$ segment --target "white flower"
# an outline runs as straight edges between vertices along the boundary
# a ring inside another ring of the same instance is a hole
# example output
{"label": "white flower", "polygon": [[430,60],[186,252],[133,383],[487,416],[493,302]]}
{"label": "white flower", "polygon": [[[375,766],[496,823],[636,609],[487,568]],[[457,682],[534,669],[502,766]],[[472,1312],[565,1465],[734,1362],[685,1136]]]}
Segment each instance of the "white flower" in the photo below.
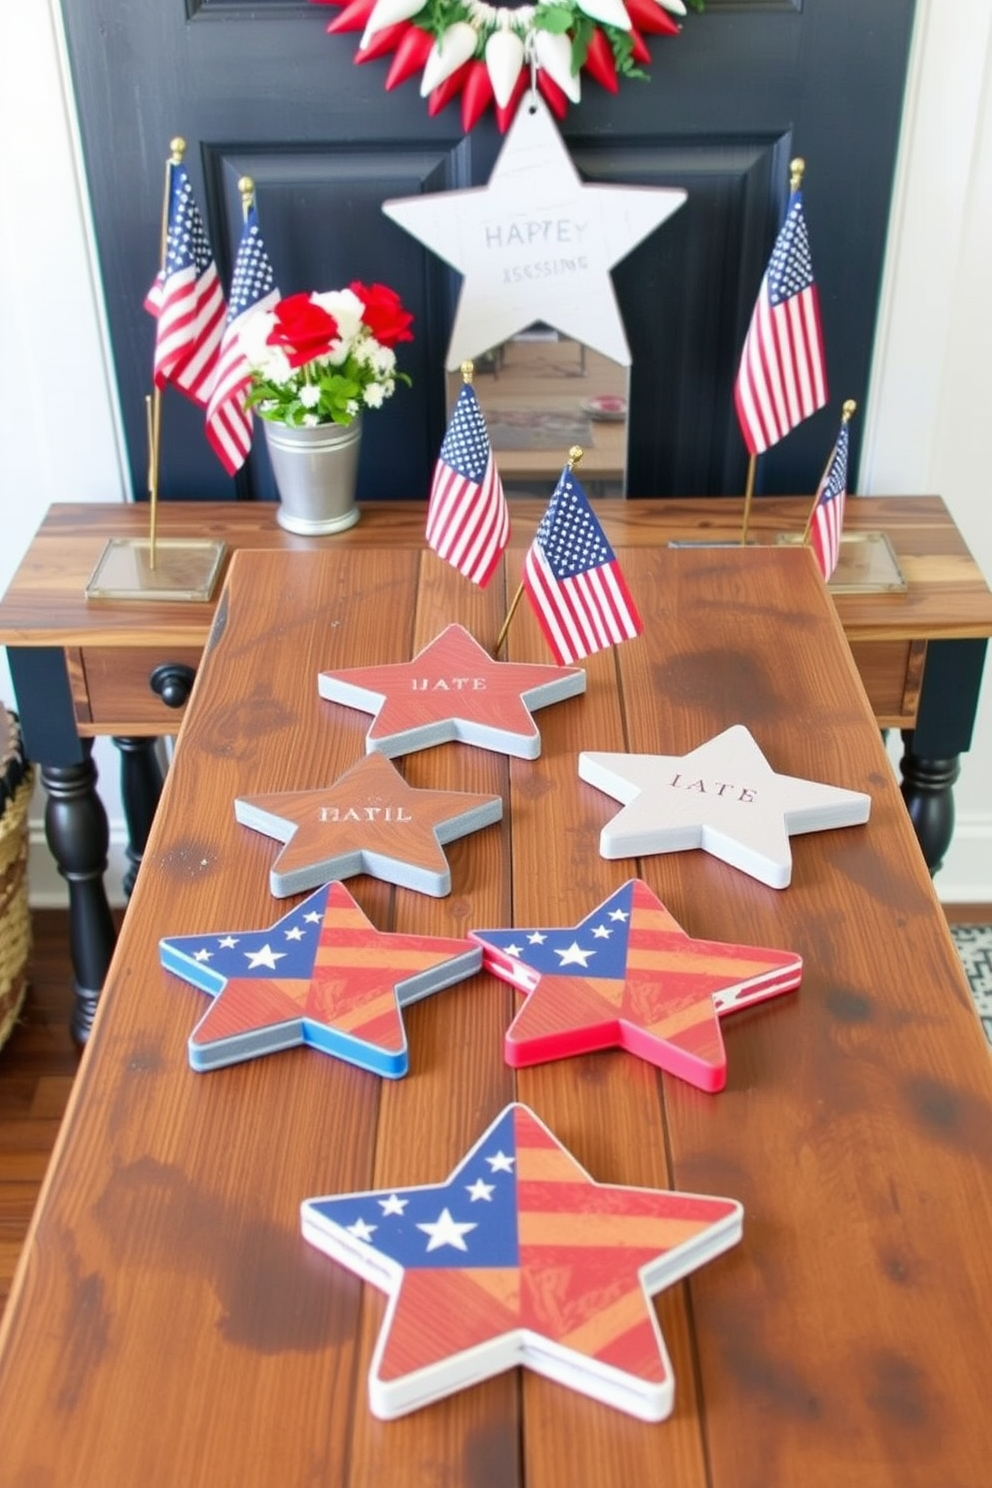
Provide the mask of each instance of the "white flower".
{"label": "white flower", "polygon": [[381,384],[373,382],[364,388],[363,393],[364,402],[369,407],[374,409],[381,407],[384,400],[384,390]]}
{"label": "white flower", "polygon": [[356,336],[362,323],[363,304],[351,290],[346,289],[312,294],[311,299],[333,317],[337,323],[339,337],[342,342],[350,344]]}
{"label": "white flower", "polygon": [[305,407],[311,409],[315,407],[319,404],[321,395],[320,390],[316,385],[309,383],[304,383],[299,390],[299,400]]}
{"label": "white flower", "polygon": [[345,410],[350,418],[357,416],[360,410],[360,406],[357,400],[353,399],[348,399],[345,405]]}
{"label": "white flower", "polygon": [[374,342],[372,355],[370,361],[374,369],[379,375],[390,374],[394,371],[396,363],[395,351],[391,348],[382,346],[378,342]]}
{"label": "white flower", "polygon": [[302,426],[307,427],[314,427],[319,425],[320,421],[318,415],[312,413],[308,413],[303,416],[302,422]]}

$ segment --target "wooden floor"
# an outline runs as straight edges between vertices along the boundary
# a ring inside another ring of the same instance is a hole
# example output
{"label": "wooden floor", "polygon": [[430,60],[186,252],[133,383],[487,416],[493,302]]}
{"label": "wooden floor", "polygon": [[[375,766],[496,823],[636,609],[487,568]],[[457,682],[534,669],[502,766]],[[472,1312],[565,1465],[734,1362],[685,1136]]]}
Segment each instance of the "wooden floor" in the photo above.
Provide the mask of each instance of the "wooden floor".
{"label": "wooden floor", "polygon": [[[0,1053],[0,1315],[8,1297],[18,1255],[33,1211],[79,1061],[79,1054],[68,1032],[72,1002],[67,913],[43,909],[33,914],[34,946],[31,981],[19,1024]],[[945,906],[950,923],[992,923],[992,905]]]}

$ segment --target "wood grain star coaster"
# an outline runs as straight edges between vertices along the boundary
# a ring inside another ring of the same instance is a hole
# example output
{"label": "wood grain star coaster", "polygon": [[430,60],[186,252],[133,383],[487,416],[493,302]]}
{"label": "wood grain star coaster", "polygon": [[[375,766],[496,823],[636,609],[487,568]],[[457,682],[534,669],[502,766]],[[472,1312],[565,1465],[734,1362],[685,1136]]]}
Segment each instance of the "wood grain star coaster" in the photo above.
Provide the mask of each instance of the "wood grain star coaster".
{"label": "wood grain star coaster", "polygon": [[412,788],[383,754],[368,754],[326,789],[274,793],[235,800],[235,816],[239,822],[285,843],[270,872],[270,888],[274,897],[286,897],[360,872],[437,898],[451,893],[451,873],[442,845],[501,820],[504,805],[500,796]]}
{"label": "wood grain star coaster", "polygon": [[742,1233],[743,1207],[732,1199],[596,1183],[531,1110],[511,1103],[442,1184],[305,1199],[300,1210],[304,1238],[390,1297],[368,1376],[372,1413],[391,1419],[520,1365],[641,1419],[657,1422],[671,1413],[674,1397],[672,1369],[650,1298],[737,1243]]}
{"label": "wood grain star coaster", "polygon": [[470,937],[483,946],[483,967],[529,995],[507,1032],[504,1047],[507,1064],[520,1067],[619,1046],[704,1091],[715,1092],[725,1088],[727,1065],[719,1018],[798,987],[802,974],[802,958],[792,952],[690,938],[643,880],[631,880],[576,925],[564,928],[473,930]]}
{"label": "wood grain star coaster", "polygon": [[531,712],[586,691],[586,673],[581,669],[529,663],[496,662],[464,627],[452,623],[408,662],[321,672],[318,681],[320,696],[376,715],[366,738],[366,749],[394,757],[456,740],[520,758],[538,758],[542,743]]}
{"label": "wood grain star coaster", "polygon": [[582,752],[579,756],[578,776],[623,803],[625,808],[601,829],[600,855],[613,859],[699,848],[775,889],[788,887],[793,869],[789,836],[867,822],[871,803],[865,794],[774,772],[747,728],[736,724],[684,756]]}
{"label": "wood grain star coaster", "polygon": [[468,940],[377,931],[342,883],[330,883],[321,888],[269,928],[166,938],[158,946],[162,966],[215,999],[189,1038],[189,1063],[199,1072],[301,1045],[311,1046],[376,1074],[396,1079],[407,1072],[409,1061],[401,1008],[473,975],[481,965],[481,951]]}

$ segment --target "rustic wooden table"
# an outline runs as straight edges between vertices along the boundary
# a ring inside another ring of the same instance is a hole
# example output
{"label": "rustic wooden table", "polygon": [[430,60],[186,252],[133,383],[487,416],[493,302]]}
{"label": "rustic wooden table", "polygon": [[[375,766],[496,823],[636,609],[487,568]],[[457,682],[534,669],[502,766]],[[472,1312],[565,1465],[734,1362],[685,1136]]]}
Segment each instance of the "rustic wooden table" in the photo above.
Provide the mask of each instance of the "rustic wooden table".
{"label": "rustic wooden table", "polygon": [[[214,603],[86,601],[83,590],[109,538],[147,535],[148,507],[68,504],[52,506],[0,605],[0,643],[6,643],[28,751],[39,764],[51,805],[46,822],[50,847],[70,888],[77,1006],[73,1029],[85,1040],[112,951],[114,931],[103,883],[109,837],[90,756],[92,736],[111,735],[119,745],[134,878],[161,789],[161,774],[154,748],[155,737],[176,732],[214,612]],[[970,747],[988,636],[992,634],[992,594],[939,497],[850,499],[845,527],[851,535],[886,530],[908,583],[907,593],[835,594],[835,604],[878,724],[904,730],[903,793],[931,870],[937,871],[953,831],[953,790],[961,753]],[[271,504],[164,503],[158,516],[161,537],[217,537],[233,552],[243,549],[363,548],[383,545],[423,553],[427,567],[440,561],[424,549],[424,507],[416,501],[369,505],[358,526],[329,540],[295,537],[279,529]],[[673,540],[739,541],[743,502],[730,499],[600,502],[597,507],[612,542],[619,547],[653,546]],[[756,543],[774,543],[779,533],[801,533],[810,506],[807,497],[756,501],[748,529]],[[513,551],[528,546],[545,503],[513,502]]]}
{"label": "rustic wooden table", "polygon": [[[504,795],[504,822],[449,846],[454,891],[436,900],[359,876],[348,885],[377,928],[460,935],[473,926],[574,924],[633,874],[642,875],[691,936],[795,949],[806,959],[800,990],[725,1021],[729,1084],[710,1096],[617,1051],[511,1072],[501,1047],[518,995],[483,973],[406,1010],[411,1073],[392,1083],[302,1047],[203,1075],[188,1068],[186,1042],[207,998],[159,967],[159,937],[270,925],[285,908],[267,892],[274,842],[234,822],[235,795],[325,784],[362,756],[369,716],[317,696],[318,670],[409,657],[455,618],[486,644],[505,613],[502,585],[482,593],[414,548],[334,547],[319,554],[240,553],[199,677],[0,1335],[0,1476],[6,1488],[128,1483],[246,1488],[312,1484],[560,1488],[664,1483],[686,1488],[970,1487],[987,1481],[992,1444],[986,1385],[992,1371],[992,1067],[931,882],[833,607],[806,552],[626,548],[623,566],[647,624],[644,637],[589,659],[587,693],[537,713],[544,750],[532,763],[449,743],[399,762],[410,783]],[[676,1373],[675,1415],[649,1426],[528,1372],[513,1371],[387,1425],[369,1414],[365,1383],[384,1299],[301,1240],[298,1205],[310,1195],[442,1181],[509,1100],[525,1101],[598,1181],[728,1195],[744,1204],[743,1241],[659,1298],[658,1313]],[[776,770],[870,793],[869,824],[793,838],[793,884],[778,892],[700,852],[608,863],[597,854],[598,831],[618,806],[576,776],[579,749],[680,753],[736,722],[746,723]],[[533,617],[522,607],[509,633],[513,660],[548,660]]]}

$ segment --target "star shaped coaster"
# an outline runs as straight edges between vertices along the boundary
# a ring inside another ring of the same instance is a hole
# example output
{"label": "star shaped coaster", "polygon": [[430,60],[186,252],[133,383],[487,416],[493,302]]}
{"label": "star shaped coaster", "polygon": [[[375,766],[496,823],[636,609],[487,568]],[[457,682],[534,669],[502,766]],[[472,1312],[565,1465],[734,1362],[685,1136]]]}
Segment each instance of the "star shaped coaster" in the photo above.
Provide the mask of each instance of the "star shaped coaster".
{"label": "star shaped coaster", "polygon": [[483,946],[483,967],[529,995],[505,1036],[506,1063],[518,1067],[613,1047],[620,1047],[707,1092],[720,1091],[726,1083],[726,1059],[719,1019],[729,1013],[797,988],[802,976],[802,958],[791,952],[689,938],[644,881],[630,881],[572,928],[473,930],[470,937]]}
{"label": "star shaped coaster", "polygon": [[308,1199],[300,1206],[303,1236],[342,1265],[388,1294],[390,1301],[370,1367],[369,1392],[373,1414],[390,1419],[519,1365],[645,1420],[661,1420],[671,1412],[674,1394],[672,1370],[650,1298],[735,1244],[742,1234],[743,1207],[732,1199],[596,1183],[526,1105],[510,1104],[443,1184]]}
{"label": "star shaped coaster", "polygon": [[525,759],[538,758],[542,743],[531,712],[586,691],[586,673],[581,669],[540,664],[496,662],[462,626],[451,624],[408,662],[321,672],[317,684],[321,697],[376,714],[366,738],[366,749],[394,757],[455,740]]}
{"label": "star shaped coaster", "polygon": [[631,358],[609,271],[683,204],[687,194],[680,189],[584,184],[544,102],[532,92],[519,106],[487,186],[384,202],[383,212],[465,276],[445,364],[451,371],[540,320],[626,366]]}
{"label": "star shaped coaster", "polygon": [[870,815],[869,795],[774,772],[747,728],[736,724],[684,756],[582,752],[579,756],[579,777],[625,804],[624,809],[601,829],[600,855],[612,859],[699,848],[775,889],[785,888],[791,882],[792,858],[788,836],[865,823]]}
{"label": "star shaped coaster", "polygon": [[276,793],[235,799],[235,819],[286,844],[270,871],[271,894],[284,897],[362,873],[438,898],[451,891],[450,867],[441,846],[502,819],[503,804],[501,796],[412,788],[383,754],[367,755],[326,789]]}
{"label": "star shaped coaster", "polygon": [[397,1079],[408,1071],[409,1059],[401,1008],[473,975],[481,965],[481,951],[468,940],[377,931],[342,884],[333,882],[322,887],[268,929],[165,938],[159,943],[160,964],[215,999],[188,1039],[191,1068],[203,1071],[300,1045],[308,1045],[377,1074]]}

